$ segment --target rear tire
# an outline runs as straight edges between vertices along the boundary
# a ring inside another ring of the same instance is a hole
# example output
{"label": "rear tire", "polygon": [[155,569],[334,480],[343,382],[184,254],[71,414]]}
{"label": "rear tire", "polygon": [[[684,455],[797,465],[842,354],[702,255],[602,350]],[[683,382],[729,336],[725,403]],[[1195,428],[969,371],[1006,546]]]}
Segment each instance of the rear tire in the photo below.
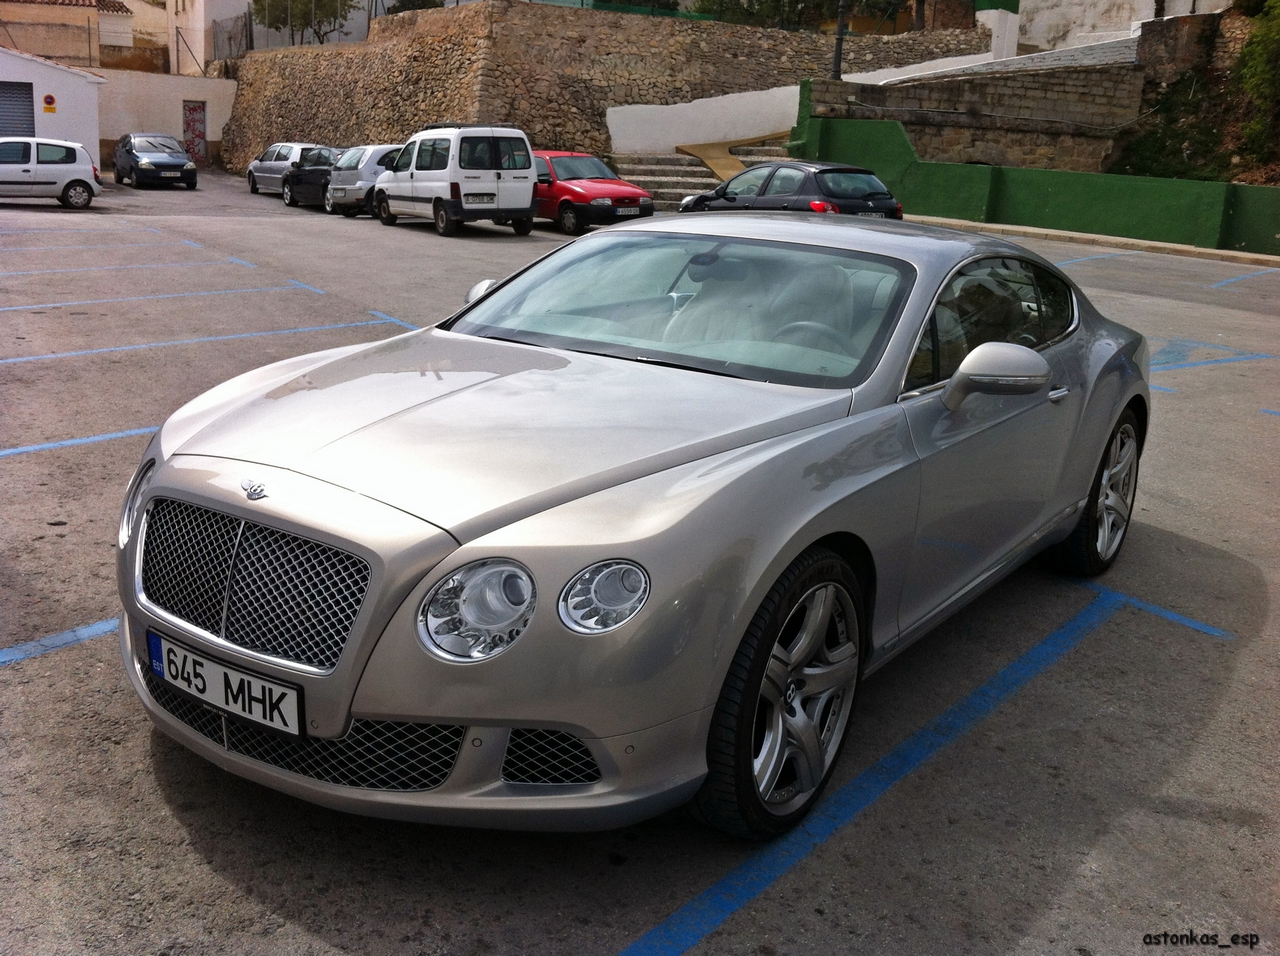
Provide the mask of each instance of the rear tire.
{"label": "rear tire", "polygon": [[533,221],[532,217],[525,217],[512,220],[511,224],[514,232],[518,236],[526,236],[531,233],[533,226]]}
{"label": "rear tire", "polygon": [[253,173],[248,173],[248,180],[249,190],[251,194],[259,194],[259,186]]}
{"label": "rear tire", "polygon": [[337,211],[334,204],[331,187],[326,186],[324,193],[323,206],[325,213],[332,215]]}
{"label": "rear tire", "polygon": [[83,210],[89,208],[93,199],[93,193],[88,184],[82,181],[73,181],[67,184],[59,198],[59,202],[65,207],[76,210]]}
{"label": "rear tire", "polygon": [[690,807],[699,819],[731,834],[751,839],[770,839],[796,826],[821,796],[846,736],[862,670],[863,632],[862,594],[853,570],[844,560],[823,547],[810,547],[791,563],[761,602],[732,661],[715,710],[707,744],[708,774]]}
{"label": "rear tire", "polygon": [[282,183],[281,192],[281,196],[283,201],[286,206],[295,207],[298,203],[289,180],[285,179]]}
{"label": "rear tire", "polygon": [[557,225],[562,232],[567,235],[577,235],[584,229],[577,212],[570,203],[565,202],[560,206],[557,216]]}
{"label": "rear tire", "polygon": [[378,196],[376,201],[377,217],[384,226],[393,226],[397,223],[398,216],[392,213],[390,209],[388,197],[384,194]]}
{"label": "rear tire", "polygon": [[436,230],[438,234],[444,237],[452,236],[456,234],[458,224],[456,220],[449,216],[445,205],[441,202],[437,201],[434,210],[434,221]]}
{"label": "rear tire", "polygon": [[1075,575],[1095,577],[1109,569],[1119,555],[1131,520],[1136,494],[1141,445],[1137,418],[1131,410],[1125,409],[1114,427],[1098,468],[1084,511],[1071,535],[1056,547],[1052,555],[1061,569]]}

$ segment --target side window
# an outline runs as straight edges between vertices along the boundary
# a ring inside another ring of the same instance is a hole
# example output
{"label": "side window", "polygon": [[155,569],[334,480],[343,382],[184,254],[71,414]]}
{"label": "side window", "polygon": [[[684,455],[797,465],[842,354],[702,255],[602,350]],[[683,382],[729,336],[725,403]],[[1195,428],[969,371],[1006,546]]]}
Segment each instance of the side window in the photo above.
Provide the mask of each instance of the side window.
{"label": "side window", "polygon": [[747,170],[729,181],[723,195],[727,197],[753,197],[757,195],[764,181],[773,168],[772,166],[758,166]]}
{"label": "side window", "polygon": [[782,195],[789,195],[796,192],[805,178],[805,171],[790,167],[780,167],[775,173],[768,185],[764,194],[769,196]]}
{"label": "side window", "polygon": [[541,157],[535,157],[534,159],[536,174],[539,179],[549,179],[551,174],[549,166],[546,160]]}
{"label": "side window", "polygon": [[1073,304],[1069,286],[1059,278],[1040,266],[1032,264],[1028,266],[1034,275],[1040,301],[1040,314],[1044,341],[1050,342],[1062,336],[1071,326],[1073,320],[1072,311]]}
{"label": "side window", "polygon": [[1042,321],[1041,302],[1035,277],[1029,265],[1015,259],[985,259],[965,266],[944,286],[908,371],[905,386],[909,391],[949,379],[969,352],[985,342],[1009,342],[1035,349],[1053,338],[1046,336]]}
{"label": "side window", "polygon": [[119,148],[127,150],[130,146],[130,134],[126,134],[118,140],[117,145]]}
{"label": "side window", "polygon": [[0,164],[25,164],[30,162],[30,156],[31,148],[29,143],[21,142],[0,143]]}
{"label": "side window", "polygon": [[294,158],[295,153],[293,147],[285,145],[279,147],[273,161],[288,163]]}
{"label": "side window", "polygon": [[449,155],[451,144],[450,139],[437,139],[434,142],[435,146],[430,169],[436,171],[448,169]]}
{"label": "side window", "polygon": [[424,140],[419,141],[416,160],[414,168],[419,171],[430,170],[432,167],[432,163],[435,150],[435,140]]}
{"label": "side window", "polygon": [[43,164],[71,164],[76,162],[76,150],[72,147],[46,143],[37,143],[37,162]]}
{"label": "side window", "polygon": [[471,137],[465,136],[460,139],[459,154],[459,165],[462,169],[485,170],[494,168],[493,157],[493,140],[489,137]]}
{"label": "side window", "polygon": [[495,141],[498,154],[498,167],[505,170],[510,169],[522,170],[531,168],[531,158],[527,145],[524,140],[516,137],[496,137]]}
{"label": "side window", "polygon": [[404,172],[410,169],[415,153],[414,143],[410,142],[403,147],[398,155],[397,160],[393,168],[395,172]]}

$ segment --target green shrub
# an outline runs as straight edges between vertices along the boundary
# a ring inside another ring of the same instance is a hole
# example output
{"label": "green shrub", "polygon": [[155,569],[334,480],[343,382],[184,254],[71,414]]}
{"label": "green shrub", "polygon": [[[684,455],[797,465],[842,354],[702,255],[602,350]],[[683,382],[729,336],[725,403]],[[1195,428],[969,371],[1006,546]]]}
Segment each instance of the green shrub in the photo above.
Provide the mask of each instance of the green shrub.
{"label": "green shrub", "polygon": [[1241,127],[1244,149],[1259,162],[1268,162],[1274,150],[1277,127],[1277,114],[1280,110],[1280,0],[1267,0],[1264,9],[1256,18],[1254,30],[1243,47],[1237,66],[1237,76],[1240,86],[1253,105],[1253,117]]}

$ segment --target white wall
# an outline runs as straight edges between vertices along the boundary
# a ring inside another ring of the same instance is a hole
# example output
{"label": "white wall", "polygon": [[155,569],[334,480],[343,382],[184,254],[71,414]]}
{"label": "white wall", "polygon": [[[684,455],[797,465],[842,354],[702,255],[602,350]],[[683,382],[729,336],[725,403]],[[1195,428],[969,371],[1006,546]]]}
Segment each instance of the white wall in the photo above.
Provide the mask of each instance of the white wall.
{"label": "white wall", "polygon": [[[39,58],[0,48],[0,81],[33,83],[35,135],[83,144],[95,164],[99,166],[99,93],[103,81],[89,74],[59,66]],[[55,97],[54,112],[46,112],[42,100],[47,94]]]}
{"label": "white wall", "polygon": [[229,121],[237,83],[231,80],[114,70],[100,70],[108,83],[99,89],[98,116],[102,139],[115,139],[129,132],[152,132],[169,134],[181,141],[183,137],[183,100],[206,101],[207,141],[221,142],[223,126]]}
{"label": "white wall", "polygon": [[674,105],[634,105],[608,108],[606,120],[614,153],[648,153],[673,152],[674,146],[729,141],[789,130],[796,122],[799,98],[799,86],[791,86],[762,91],[717,96]]}
{"label": "white wall", "polygon": [[[1129,33],[1131,22],[1153,18],[1155,6],[1154,0],[1020,0],[1020,41],[1046,49],[1056,49],[1069,45],[1072,37],[1081,34],[1104,33]],[[1230,5],[1230,0],[1165,0],[1165,16],[1185,15],[1193,12],[1202,14],[1221,11]]]}
{"label": "white wall", "polygon": [[99,44],[126,47],[133,47],[133,15],[110,13],[99,11]]}

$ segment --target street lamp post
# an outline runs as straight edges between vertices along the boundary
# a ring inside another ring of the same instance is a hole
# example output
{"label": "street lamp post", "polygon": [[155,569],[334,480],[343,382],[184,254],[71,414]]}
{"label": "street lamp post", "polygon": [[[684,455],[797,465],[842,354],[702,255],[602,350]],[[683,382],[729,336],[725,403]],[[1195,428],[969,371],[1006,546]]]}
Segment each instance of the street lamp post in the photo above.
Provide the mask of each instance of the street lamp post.
{"label": "street lamp post", "polygon": [[837,12],[836,37],[831,72],[831,80],[841,80],[842,70],[843,44],[849,5],[848,0],[839,0]]}

